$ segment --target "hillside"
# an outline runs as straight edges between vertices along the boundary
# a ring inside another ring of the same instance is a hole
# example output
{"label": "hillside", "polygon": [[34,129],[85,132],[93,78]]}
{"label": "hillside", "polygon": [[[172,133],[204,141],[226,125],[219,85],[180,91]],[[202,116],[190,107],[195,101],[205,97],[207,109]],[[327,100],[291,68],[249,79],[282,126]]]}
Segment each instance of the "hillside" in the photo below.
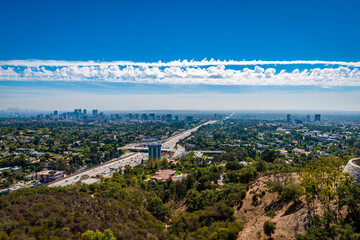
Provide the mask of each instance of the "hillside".
{"label": "hillside", "polygon": [[108,198],[94,197],[74,191],[62,189],[55,189],[43,188],[43,189],[19,191],[6,197],[0,198],[0,234],[2,230],[9,235],[11,239],[22,239],[34,237],[37,239],[81,239],[81,234],[88,230],[98,230],[103,231],[107,229],[111,229],[117,239],[144,239],[157,238],[163,230],[163,224],[148,212],[142,208],[125,201]]}
{"label": "hillside", "polygon": [[[128,166],[122,172],[115,172],[111,178],[100,177],[102,183],[89,185],[77,184],[67,187],[43,187],[20,189],[0,198],[0,239],[102,239],[83,236],[101,234],[115,236],[105,239],[181,239],[192,240],[198,239],[221,240],[246,239],[295,239],[299,240],[330,239],[349,240],[360,239],[360,208],[360,185],[353,184],[350,176],[342,174],[339,167],[342,163],[342,159],[332,157],[319,159],[308,164],[306,168],[301,169],[301,185],[295,167],[291,173],[274,169],[283,167],[286,163],[266,163],[260,160],[253,164],[243,165],[234,161],[218,159],[227,163],[222,165],[199,167],[200,162],[193,153],[179,158],[178,166],[172,165],[173,169],[179,168],[188,176],[178,182],[169,178],[165,181],[143,181],[160,170],[172,168],[167,160],[154,159],[133,168]],[[231,154],[225,154],[220,157],[229,158]],[[224,181],[218,181],[223,176]]]}
{"label": "hillside", "polygon": [[[240,209],[235,212],[235,216],[240,220],[244,222],[244,229],[239,234],[238,239],[244,240],[263,239],[264,237],[263,226],[264,222],[270,220],[276,223],[276,230],[273,236],[274,239],[294,239],[296,234],[302,234],[306,232],[306,225],[310,220],[306,206],[303,202],[295,207],[293,203],[286,203],[279,201],[279,194],[275,192],[269,192],[267,184],[266,184],[269,180],[274,181],[275,176],[266,176],[260,178],[248,188],[247,194]],[[254,193],[260,194],[265,190],[265,194],[255,202],[253,199]],[[277,215],[272,219],[265,214],[270,210],[274,210]],[[298,182],[298,175],[294,173],[289,176],[296,182]]]}

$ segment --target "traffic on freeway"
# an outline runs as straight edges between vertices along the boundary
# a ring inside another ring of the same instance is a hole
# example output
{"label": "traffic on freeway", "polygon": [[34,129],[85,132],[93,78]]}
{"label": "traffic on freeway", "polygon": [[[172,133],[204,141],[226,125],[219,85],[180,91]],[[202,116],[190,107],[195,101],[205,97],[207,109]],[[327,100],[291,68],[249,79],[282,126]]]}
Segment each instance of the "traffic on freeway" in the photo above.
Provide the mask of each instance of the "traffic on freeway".
{"label": "traffic on freeway", "polygon": [[[110,161],[78,173],[51,182],[48,186],[53,187],[70,185],[75,183],[82,179],[82,177],[91,177],[99,175],[103,175],[105,177],[110,177],[114,172],[120,168],[124,168],[127,164],[132,167],[142,163],[142,161],[147,160],[147,153],[142,153],[129,153],[122,157]],[[176,145],[179,140],[184,139],[190,136],[193,132],[197,131],[200,127],[209,124],[213,124],[217,121],[209,121],[194,128],[185,131],[168,139],[162,144],[162,148],[175,152],[174,157],[178,157],[185,152],[185,148],[179,145]]]}
{"label": "traffic on freeway", "polygon": [[112,175],[114,172],[120,168],[124,168],[126,165],[135,166],[141,163],[143,159],[146,159],[147,155],[146,153],[136,153],[105,163],[97,166],[86,170],[82,172],[68,176],[64,178],[57,180],[49,184],[48,186],[52,187],[69,185],[74,183],[78,181],[83,177],[91,177],[99,175],[103,175],[104,177],[108,177]]}

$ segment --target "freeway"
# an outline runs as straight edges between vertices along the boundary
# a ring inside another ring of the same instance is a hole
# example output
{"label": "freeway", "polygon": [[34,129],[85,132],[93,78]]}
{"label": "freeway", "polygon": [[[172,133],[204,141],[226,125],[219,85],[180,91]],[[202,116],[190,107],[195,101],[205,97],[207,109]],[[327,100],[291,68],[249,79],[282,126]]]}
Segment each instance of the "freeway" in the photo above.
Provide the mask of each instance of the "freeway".
{"label": "freeway", "polygon": [[[49,187],[64,186],[73,184],[78,181],[83,177],[92,177],[100,174],[106,177],[110,177],[117,169],[125,167],[126,165],[135,166],[142,163],[142,159],[143,160],[147,159],[147,153],[137,153],[129,153],[119,158],[113,159],[108,162],[99,165],[85,170],[81,172],[70,175],[60,179],[58,179],[48,184]],[[163,142],[162,148],[171,151],[175,152],[174,157],[180,156],[185,150],[182,146],[178,145],[177,146],[177,142],[182,139],[189,137],[192,133],[196,131],[202,126],[216,123],[216,121],[208,121],[194,128],[187,130],[169,138]],[[132,146],[135,144],[131,144]]]}
{"label": "freeway", "polygon": [[87,169],[79,173],[73,174],[69,176],[51,182],[48,186],[53,187],[60,186],[64,186],[73,184],[81,179],[81,177],[91,177],[99,175],[103,175],[104,177],[108,177],[112,175],[115,171],[126,166],[126,165],[135,166],[141,163],[143,159],[147,158],[147,154],[143,153],[135,153],[116,159],[110,161],[99,165],[89,169]]}
{"label": "freeway", "polygon": [[228,116],[223,119],[225,120],[230,119],[234,114],[235,116],[235,112],[232,113]]}

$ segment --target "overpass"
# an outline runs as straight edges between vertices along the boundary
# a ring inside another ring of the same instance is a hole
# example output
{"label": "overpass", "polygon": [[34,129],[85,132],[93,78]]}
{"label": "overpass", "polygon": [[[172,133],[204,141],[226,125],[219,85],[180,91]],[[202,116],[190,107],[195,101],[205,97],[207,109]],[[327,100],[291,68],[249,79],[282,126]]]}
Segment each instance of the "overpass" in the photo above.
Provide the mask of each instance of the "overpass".
{"label": "overpass", "polygon": [[[146,147],[135,147],[131,148],[125,148],[131,152],[139,152],[148,153],[148,148]],[[172,150],[168,149],[166,149],[162,148],[161,151],[164,152],[173,152]]]}
{"label": "overpass", "polygon": [[206,151],[199,150],[195,150],[192,152],[196,153],[211,154],[216,154],[227,153],[224,151],[208,151],[204,150]]}

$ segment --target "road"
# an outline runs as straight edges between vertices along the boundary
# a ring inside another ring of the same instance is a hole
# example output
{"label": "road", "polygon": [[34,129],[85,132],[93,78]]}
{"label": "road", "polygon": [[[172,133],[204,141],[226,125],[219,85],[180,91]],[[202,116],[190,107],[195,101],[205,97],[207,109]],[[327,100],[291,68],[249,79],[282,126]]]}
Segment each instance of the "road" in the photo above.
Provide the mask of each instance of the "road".
{"label": "road", "polygon": [[79,173],[73,174],[64,178],[59,179],[50,183],[48,186],[53,187],[60,186],[64,186],[73,184],[78,181],[83,177],[91,177],[99,175],[103,175],[104,177],[108,177],[112,175],[115,171],[126,166],[126,165],[135,166],[141,163],[142,160],[147,158],[147,153],[135,153],[130,155],[116,159],[86,170]]}
{"label": "road", "polygon": [[234,112],[229,115],[230,116],[225,117],[224,121],[225,120],[230,119],[234,114],[235,116],[235,112]]}
{"label": "road", "polygon": [[[118,169],[127,165],[134,166],[141,164],[142,160],[147,160],[148,154],[146,153],[131,153],[127,155],[110,161],[99,165],[81,172],[53,181],[47,186],[53,187],[70,185],[75,183],[83,177],[90,177],[95,176],[100,174],[105,177],[109,177]],[[185,131],[177,135],[173,136],[169,138],[162,144],[162,148],[175,152],[174,158],[180,156],[186,150],[181,146],[175,144],[180,140],[186,138],[196,131],[202,126],[216,123],[216,121],[209,121],[194,128]],[[135,146],[132,143],[131,146]]]}

